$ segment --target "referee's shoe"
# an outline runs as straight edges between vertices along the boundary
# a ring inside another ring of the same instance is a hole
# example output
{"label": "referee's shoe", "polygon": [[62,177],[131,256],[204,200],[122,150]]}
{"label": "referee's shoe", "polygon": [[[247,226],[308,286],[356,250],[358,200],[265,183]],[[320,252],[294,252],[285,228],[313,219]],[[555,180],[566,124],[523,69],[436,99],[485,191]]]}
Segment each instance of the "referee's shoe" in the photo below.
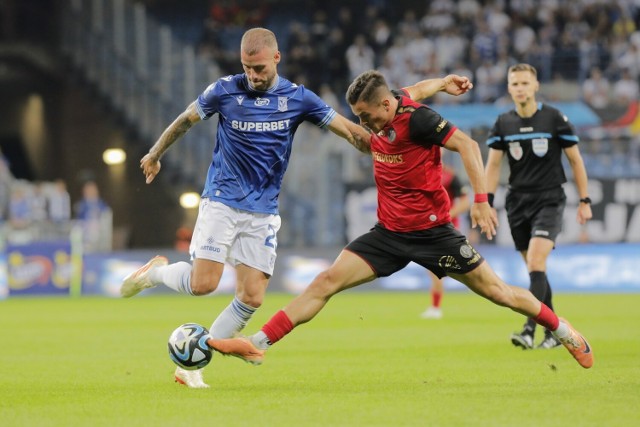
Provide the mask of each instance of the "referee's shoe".
{"label": "referee's shoe", "polygon": [[557,347],[562,345],[563,344],[550,333],[546,333],[545,336],[544,340],[540,342],[540,344],[535,348],[540,349],[549,349]]}
{"label": "referee's shoe", "polygon": [[533,335],[524,331],[520,333],[513,333],[511,336],[511,341],[514,346],[520,347],[524,350],[531,349],[533,348]]}

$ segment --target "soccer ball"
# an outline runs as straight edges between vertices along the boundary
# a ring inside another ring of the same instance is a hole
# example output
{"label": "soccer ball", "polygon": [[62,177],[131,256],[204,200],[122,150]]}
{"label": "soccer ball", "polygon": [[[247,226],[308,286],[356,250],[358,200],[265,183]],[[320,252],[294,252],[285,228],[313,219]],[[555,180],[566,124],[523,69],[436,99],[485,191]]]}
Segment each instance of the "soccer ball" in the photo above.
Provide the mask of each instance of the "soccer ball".
{"label": "soccer ball", "polygon": [[168,347],[169,355],[172,361],[182,368],[188,370],[196,370],[204,367],[211,361],[212,355],[212,351],[205,341],[209,338],[209,332],[207,328],[195,323],[185,323],[174,330],[170,336],[168,342]]}

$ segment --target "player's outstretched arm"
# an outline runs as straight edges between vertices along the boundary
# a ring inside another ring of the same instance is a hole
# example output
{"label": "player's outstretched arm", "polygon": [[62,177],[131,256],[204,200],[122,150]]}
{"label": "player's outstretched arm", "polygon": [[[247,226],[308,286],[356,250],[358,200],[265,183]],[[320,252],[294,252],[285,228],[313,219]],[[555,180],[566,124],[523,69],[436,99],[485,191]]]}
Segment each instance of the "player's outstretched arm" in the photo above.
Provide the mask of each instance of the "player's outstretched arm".
{"label": "player's outstretched arm", "polygon": [[467,92],[473,88],[473,85],[467,77],[454,74],[450,74],[443,78],[427,79],[419,82],[411,86],[404,88],[412,99],[416,101],[431,97],[437,93],[442,91],[455,96],[461,95]]}
{"label": "player's outstretched arm", "polygon": [[495,211],[491,208],[486,200],[487,191],[487,187],[483,163],[481,153],[477,142],[472,139],[458,128],[445,144],[445,148],[459,153],[462,159],[464,167],[469,179],[471,185],[477,198],[480,195],[484,195],[485,201],[475,200],[470,212],[472,227],[480,226],[481,232],[490,240],[496,235],[496,228],[498,224],[497,217]]}
{"label": "player's outstretched arm", "polygon": [[160,170],[161,166],[160,159],[166,150],[175,142],[179,139],[196,123],[201,120],[196,108],[194,101],[164,130],[155,144],[151,148],[147,154],[140,160],[140,166],[146,178],[146,184],[151,183]]}
{"label": "player's outstretched arm", "polygon": [[358,150],[364,153],[371,153],[370,144],[370,133],[361,126],[339,114],[337,114],[329,124],[328,128],[337,135],[345,139]]}

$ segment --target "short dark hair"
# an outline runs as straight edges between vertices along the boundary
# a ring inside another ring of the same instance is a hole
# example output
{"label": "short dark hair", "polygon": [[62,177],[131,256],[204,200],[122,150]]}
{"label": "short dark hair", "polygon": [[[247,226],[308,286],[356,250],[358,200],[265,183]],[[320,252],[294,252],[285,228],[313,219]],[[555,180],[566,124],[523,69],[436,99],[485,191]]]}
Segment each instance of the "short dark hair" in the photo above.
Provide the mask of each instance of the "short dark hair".
{"label": "short dark hair", "polygon": [[536,68],[529,64],[523,63],[519,63],[509,67],[508,72],[509,73],[514,72],[527,71],[531,73],[534,77],[537,77],[537,72]]}
{"label": "short dark hair", "polygon": [[370,70],[365,72],[364,72],[355,78],[347,90],[346,99],[349,105],[355,105],[357,102],[362,101],[370,103],[376,100],[380,97],[379,91],[380,87],[389,92],[388,86],[384,77],[380,71]]}

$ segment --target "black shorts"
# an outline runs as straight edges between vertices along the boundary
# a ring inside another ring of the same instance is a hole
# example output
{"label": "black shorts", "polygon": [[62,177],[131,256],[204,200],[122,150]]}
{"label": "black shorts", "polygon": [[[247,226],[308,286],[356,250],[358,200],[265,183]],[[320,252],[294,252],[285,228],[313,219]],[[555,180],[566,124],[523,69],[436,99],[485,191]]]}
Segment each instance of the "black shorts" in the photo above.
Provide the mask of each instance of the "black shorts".
{"label": "black shorts", "polygon": [[563,213],[566,203],[566,196],[562,187],[558,187],[553,189],[536,192],[522,192],[510,190],[507,195],[505,205],[512,236],[517,250],[522,251],[528,248],[530,239],[534,237],[540,237],[555,241],[562,228]]}
{"label": "black shorts", "polygon": [[368,263],[378,277],[386,277],[403,268],[412,261],[428,269],[439,277],[443,277],[450,273],[463,274],[472,271],[485,260],[469,243],[464,235],[454,228],[452,224],[447,224],[425,230],[406,233],[392,232],[377,224],[369,232],[357,238],[346,246],[346,249],[358,255]]}

